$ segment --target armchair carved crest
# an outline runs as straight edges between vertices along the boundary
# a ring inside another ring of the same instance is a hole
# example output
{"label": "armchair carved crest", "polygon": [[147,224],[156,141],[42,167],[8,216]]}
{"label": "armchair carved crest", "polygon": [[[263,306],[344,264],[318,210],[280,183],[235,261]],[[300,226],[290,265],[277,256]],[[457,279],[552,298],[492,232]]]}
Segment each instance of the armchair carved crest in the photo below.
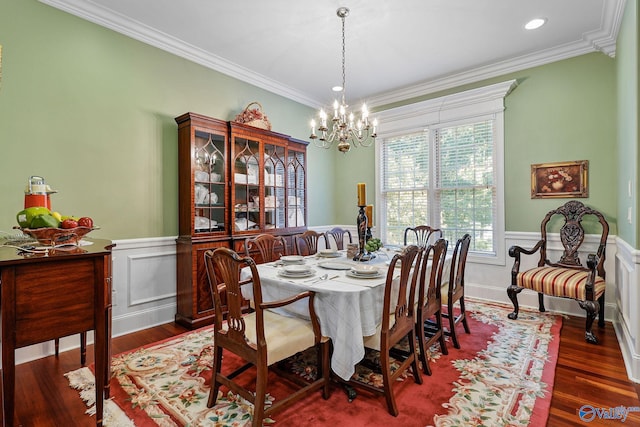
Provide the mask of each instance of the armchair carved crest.
{"label": "armchair carved crest", "polygon": [[[578,201],[573,200],[547,213],[541,223],[541,238],[531,250],[513,245],[509,250],[509,255],[514,258],[511,283],[507,289],[507,293],[514,306],[514,311],[507,316],[511,319],[517,319],[519,310],[517,296],[524,288],[538,292],[539,308],[541,312],[545,311],[543,295],[575,299],[586,312],[585,338],[587,342],[597,344],[597,338],[592,331],[592,324],[597,314],[599,327],[604,327],[604,300],[606,284],[604,267],[606,243],[609,230],[609,225],[602,214]],[[587,217],[595,219],[602,229],[597,253],[587,255],[586,267],[580,262],[579,251],[586,235],[581,221]],[[552,262],[547,258],[548,234],[560,224],[559,237],[563,247],[562,254],[557,262]],[[539,259],[536,267],[520,272],[521,255],[533,255],[539,253]]]}

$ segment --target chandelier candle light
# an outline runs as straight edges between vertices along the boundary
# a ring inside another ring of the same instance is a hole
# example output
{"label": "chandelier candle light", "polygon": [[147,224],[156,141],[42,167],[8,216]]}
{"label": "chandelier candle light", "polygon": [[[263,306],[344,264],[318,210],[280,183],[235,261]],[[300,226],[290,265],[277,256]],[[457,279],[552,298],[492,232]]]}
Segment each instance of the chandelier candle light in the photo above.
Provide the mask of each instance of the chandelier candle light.
{"label": "chandelier candle light", "polygon": [[320,121],[317,130],[320,135],[316,134],[316,120],[311,120],[311,133],[310,138],[314,141],[316,146],[328,149],[337,141],[337,147],[339,151],[345,153],[350,151],[352,145],[357,147],[359,145],[365,147],[371,146],[375,141],[378,123],[376,119],[369,121],[369,112],[365,104],[363,104],[360,118],[356,118],[352,112],[348,112],[345,94],[346,90],[345,51],[345,19],[349,13],[349,9],[345,7],[339,7],[336,12],[342,23],[342,73],[341,102],[335,100],[333,106],[333,115],[330,129],[328,125],[328,116],[324,109],[320,109],[319,116]]}

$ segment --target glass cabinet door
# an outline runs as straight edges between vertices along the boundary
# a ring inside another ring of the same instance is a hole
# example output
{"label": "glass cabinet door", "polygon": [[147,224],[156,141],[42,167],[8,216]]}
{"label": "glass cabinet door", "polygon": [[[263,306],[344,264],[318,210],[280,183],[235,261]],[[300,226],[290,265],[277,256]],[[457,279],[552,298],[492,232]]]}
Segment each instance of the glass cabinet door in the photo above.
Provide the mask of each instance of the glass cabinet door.
{"label": "glass cabinet door", "polygon": [[224,231],[226,214],[225,197],[225,178],[226,140],[224,135],[216,134],[196,129],[194,143],[192,159],[193,163],[192,168],[194,175],[194,184],[193,201],[195,210],[194,223],[195,233],[207,233]]}
{"label": "glass cabinet door", "polygon": [[287,159],[287,226],[292,228],[305,226],[306,210],[306,189],[305,191],[306,174],[305,153],[289,149]]}
{"label": "glass cabinet door", "polygon": [[260,229],[261,222],[260,213],[260,157],[259,142],[250,139],[239,137],[234,137],[234,156],[232,169],[234,174],[233,179],[234,186],[233,190],[234,210],[234,228],[236,232],[240,232]]}
{"label": "glass cabinet door", "polygon": [[285,164],[286,160],[285,155],[285,147],[277,145],[265,144],[264,149],[264,194],[263,207],[265,218],[265,229],[282,229],[286,227],[286,206],[285,179],[286,171]]}

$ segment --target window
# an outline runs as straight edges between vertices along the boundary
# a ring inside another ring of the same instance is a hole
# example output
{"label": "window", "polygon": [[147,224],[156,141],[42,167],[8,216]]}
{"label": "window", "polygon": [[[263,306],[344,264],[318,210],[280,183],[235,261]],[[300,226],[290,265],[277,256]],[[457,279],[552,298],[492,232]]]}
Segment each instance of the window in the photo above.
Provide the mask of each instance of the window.
{"label": "window", "polygon": [[378,172],[377,201],[381,238],[384,242],[402,244],[405,227],[426,224],[442,229],[450,244],[468,232],[472,237],[470,256],[482,257],[491,262],[499,262],[504,256],[503,167],[503,121],[504,97],[516,82],[512,81],[382,112],[381,117],[385,127],[380,135],[376,159]]}

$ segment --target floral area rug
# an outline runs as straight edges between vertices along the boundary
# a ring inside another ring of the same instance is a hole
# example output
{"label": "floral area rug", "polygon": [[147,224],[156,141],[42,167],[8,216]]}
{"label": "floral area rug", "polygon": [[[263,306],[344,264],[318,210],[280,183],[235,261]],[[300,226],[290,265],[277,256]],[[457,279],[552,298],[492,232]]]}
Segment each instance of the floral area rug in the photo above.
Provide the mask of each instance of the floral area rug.
{"label": "floral area rug", "polygon": [[[409,372],[393,385],[401,415],[394,417],[388,414],[384,398],[359,391],[356,399],[350,403],[339,385],[332,386],[332,395],[326,402],[320,396],[306,398],[265,421],[265,425],[284,426],[333,426],[338,425],[361,426],[532,426],[545,425],[548,416],[555,369],[558,353],[561,316],[521,310],[518,321],[508,320],[507,315],[513,308],[501,305],[467,301],[467,313],[471,334],[465,334],[461,325],[457,328],[461,349],[455,349],[448,340],[449,355],[443,355],[437,345],[431,348],[429,356],[433,376],[423,376],[423,385],[415,384]],[[210,326],[116,356],[112,359],[111,400],[105,406],[106,426],[250,426],[253,406],[230,392],[221,393],[214,408],[206,408],[211,372],[213,332]],[[94,402],[93,373],[88,367],[66,374],[71,386],[79,390],[82,397],[91,408]],[[306,378],[315,378],[315,352],[307,351],[287,360],[284,367]],[[269,379],[269,403],[292,390],[272,372]],[[382,382],[379,374],[363,368],[354,374],[375,384]],[[225,355],[223,370],[227,373],[242,363],[236,356]],[[251,384],[251,369],[245,373],[247,384]],[[372,351],[365,356],[374,361],[378,355]],[[120,408],[126,415],[118,414]]]}

